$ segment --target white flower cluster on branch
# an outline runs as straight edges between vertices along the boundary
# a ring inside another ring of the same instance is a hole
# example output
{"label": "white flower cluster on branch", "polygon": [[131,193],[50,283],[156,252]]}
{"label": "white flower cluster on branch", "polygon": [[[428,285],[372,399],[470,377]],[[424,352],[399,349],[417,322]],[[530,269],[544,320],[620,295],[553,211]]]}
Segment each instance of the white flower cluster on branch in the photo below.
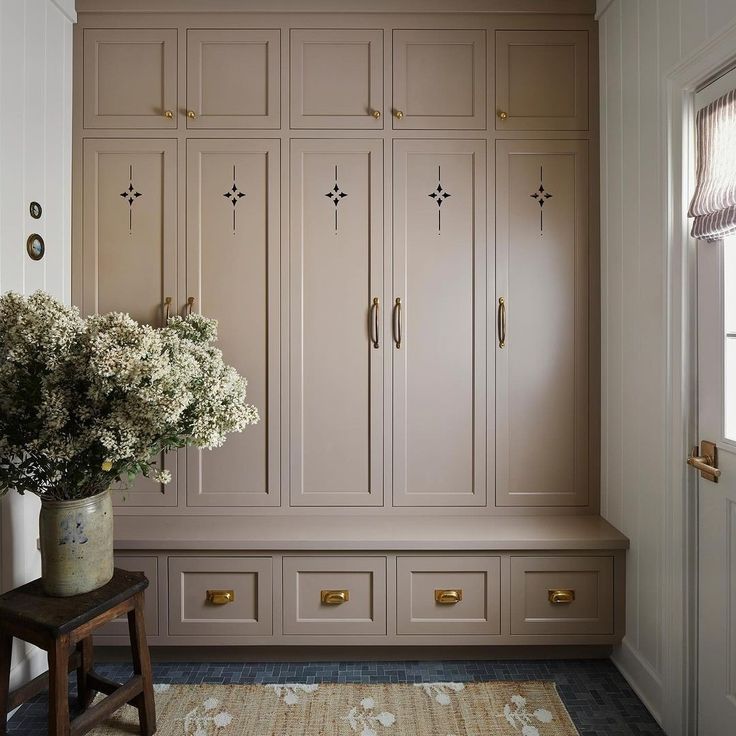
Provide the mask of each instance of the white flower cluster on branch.
{"label": "white flower cluster on branch", "polygon": [[0,496],[14,489],[52,499],[76,499],[94,495],[123,480],[129,482],[142,473],[166,484],[171,474],[155,466],[161,452],[188,446],[211,448],[222,445],[229,433],[240,431],[259,420],[257,408],[246,403],[246,380],[223,361],[222,352],[213,346],[216,339],[216,322],[197,315],[170,318],[162,329],[139,324],[127,314],[115,313],[82,318],[76,308],[65,306],[42,291],[25,298],[12,292],[0,296]]}

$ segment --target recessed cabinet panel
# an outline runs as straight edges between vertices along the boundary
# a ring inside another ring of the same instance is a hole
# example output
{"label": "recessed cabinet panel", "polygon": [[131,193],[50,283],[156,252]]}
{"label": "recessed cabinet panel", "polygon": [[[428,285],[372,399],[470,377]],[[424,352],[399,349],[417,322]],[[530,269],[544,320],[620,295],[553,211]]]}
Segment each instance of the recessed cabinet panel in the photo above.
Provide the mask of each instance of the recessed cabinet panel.
{"label": "recessed cabinet panel", "polygon": [[502,506],[561,506],[585,505],[588,501],[588,158],[586,141],[505,141],[497,143],[496,222],[497,325],[496,349],[496,502]]}
{"label": "recessed cabinet panel", "polygon": [[393,103],[392,116],[394,129],[482,129],[486,127],[486,32],[482,30],[394,30],[393,35]]}
{"label": "recessed cabinet panel", "polygon": [[542,31],[497,31],[496,36],[496,126],[498,130],[588,130],[589,67],[587,31]]}
{"label": "recessed cabinet panel", "polygon": [[92,128],[176,129],[178,120],[177,99],[177,31],[173,29],[88,29],[84,30],[84,127]]}
{"label": "recessed cabinet panel", "polygon": [[290,360],[291,444],[291,505],[377,506],[383,503],[383,357],[385,351],[382,325],[388,311],[383,299],[382,204],[383,199],[382,142],[373,140],[294,140],[291,151],[291,339]]}
{"label": "recessed cabinet panel", "polygon": [[393,488],[395,505],[482,506],[486,501],[486,344],[485,141],[395,141],[394,174],[394,291],[392,296],[393,354]]}
{"label": "recessed cabinet panel", "polygon": [[435,557],[397,557],[397,634],[499,634],[501,612],[500,557],[459,557],[455,556]]}
{"label": "recessed cabinet panel", "polygon": [[280,124],[280,31],[267,29],[251,30],[238,29],[234,30],[188,30],[187,35],[187,127],[191,129],[209,129],[222,128],[239,129],[262,128],[278,128]]}
{"label": "recessed cabinet panel", "polygon": [[[116,312],[128,313],[137,321],[158,326],[163,324],[167,308],[164,302],[170,297],[170,314],[176,313],[179,306],[177,293],[176,162],[176,142],[168,140],[87,139],[83,148],[83,184],[84,188],[82,253],[83,287],[81,309],[84,314]],[[124,506],[175,506],[177,502],[176,457],[171,453],[158,463],[172,472],[173,480],[166,486],[140,476],[130,487],[114,492],[116,504]]]}
{"label": "recessed cabinet panel", "polygon": [[291,124],[293,128],[370,129],[383,129],[383,30],[293,29],[291,33]]}
{"label": "recessed cabinet panel", "polygon": [[260,414],[260,422],[228,437],[226,444],[214,450],[187,449],[187,504],[191,506],[270,506],[279,504],[279,387],[277,380],[279,361],[279,145],[277,140],[188,140],[187,157],[187,298],[194,298],[194,310],[218,321],[218,347],[223,351],[224,359],[248,379],[248,402],[256,406]]}

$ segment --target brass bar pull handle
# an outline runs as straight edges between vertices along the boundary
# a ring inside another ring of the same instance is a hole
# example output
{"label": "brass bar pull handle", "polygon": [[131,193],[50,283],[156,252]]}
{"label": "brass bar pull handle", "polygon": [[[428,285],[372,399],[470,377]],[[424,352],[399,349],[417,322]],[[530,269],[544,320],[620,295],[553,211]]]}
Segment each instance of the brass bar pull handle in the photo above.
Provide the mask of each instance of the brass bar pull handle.
{"label": "brass bar pull handle", "polygon": [[206,595],[207,604],[215,605],[224,605],[235,601],[235,597],[234,590],[207,590]]}
{"label": "brass bar pull handle", "polygon": [[191,315],[192,314],[193,306],[195,302],[195,297],[191,296],[187,299],[187,304],[186,308],[187,310],[187,315]]}
{"label": "brass bar pull handle", "polygon": [[506,343],[506,305],[504,297],[500,297],[498,301],[498,332],[499,348],[504,348]]}
{"label": "brass bar pull handle", "polygon": [[458,603],[463,600],[463,589],[435,589],[434,594],[436,603],[446,605],[450,605]]}
{"label": "brass bar pull handle", "polygon": [[350,597],[349,590],[321,590],[320,595],[320,600],[323,605],[339,605],[348,602]]}
{"label": "brass bar pull handle", "polygon": [[170,309],[172,301],[172,297],[167,296],[164,301],[164,325],[167,325],[170,315]]}
{"label": "brass bar pull handle", "polygon": [[371,321],[371,325],[373,334],[372,339],[374,349],[378,349],[380,347],[379,336],[379,298],[375,297],[373,300],[371,309],[373,314],[373,318]]}
{"label": "brass bar pull handle", "polygon": [[394,309],[394,318],[393,323],[395,344],[397,349],[401,349],[402,335],[401,312],[401,299],[396,297]]}
{"label": "brass bar pull handle", "polygon": [[699,449],[696,445],[687,460],[687,464],[701,472],[701,477],[716,483],[721,476],[721,472],[718,468],[718,453],[716,444],[708,441],[702,441]]}
{"label": "brass bar pull handle", "polygon": [[575,589],[550,589],[548,592],[548,600],[550,604],[559,605],[571,604],[575,599]]}

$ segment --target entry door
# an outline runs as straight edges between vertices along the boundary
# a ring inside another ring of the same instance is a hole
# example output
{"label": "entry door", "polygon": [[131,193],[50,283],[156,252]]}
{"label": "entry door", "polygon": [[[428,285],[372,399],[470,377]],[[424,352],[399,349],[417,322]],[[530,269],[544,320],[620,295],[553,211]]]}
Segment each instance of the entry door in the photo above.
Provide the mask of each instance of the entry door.
{"label": "entry door", "polygon": [[383,502],[383,357],[385,349],[382,326],[387,313],[383,297],[383,243],[382,204],[383,200],[382,141],[372,140],[314,140],[291,141],[290,331],[290,464],[291,504],[297,506],[380,506]]}
{"label": "entry door", "polygon": [[279,142],[274,140],[202,139],[187,141],[187,300],[194,299],[192,309],[218,321],[218,343],[225,360],[248,379],[247,398],[260,411],[259,423],[229,437],[225,445],[214,450],[187,449],[187,506],[275,506],[279,504],[279,202],[278,192]]}
{"label": "entry door", "polygon": [[393,499],[396,506],[482,506],[486,504],[487,422],[486,395],[486,320],[485,165],[485,141],[425,140],[395,142],[394,177],[394,291],[392,299],[393,337]]}
{"label": "entry door", "polygon": [[[699,561],[698,714],[700,736],[732,733],[736,719],[736,236],[718,243],[698,242],[698,366],[699,440],[713,442],[717,447],[715,460],[721,473],[716,483],[698,473]],[[696,99],[697,108],[703,107],[736,86],[736,70],[704,90]]]}

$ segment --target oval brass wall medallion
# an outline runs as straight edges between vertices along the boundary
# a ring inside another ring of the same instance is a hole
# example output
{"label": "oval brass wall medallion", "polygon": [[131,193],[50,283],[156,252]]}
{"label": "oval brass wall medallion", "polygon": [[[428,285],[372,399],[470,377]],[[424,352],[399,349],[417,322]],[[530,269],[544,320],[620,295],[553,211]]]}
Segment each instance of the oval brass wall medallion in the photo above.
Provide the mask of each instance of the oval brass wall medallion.
{"label": "oval brass wall medallion", "polygon": [[42,206],[37,201],[32,201],[29,206],[29,210],[30,214],[33,219],[40,219],[42,212]]}
{"label": "oval brass wall medallion", "polygon": [[28,255],[32,260],[37,261],[42,259],[45,253],[45,244],[43,239],[39,234],[33,233],[28,237],[26,245]]}

